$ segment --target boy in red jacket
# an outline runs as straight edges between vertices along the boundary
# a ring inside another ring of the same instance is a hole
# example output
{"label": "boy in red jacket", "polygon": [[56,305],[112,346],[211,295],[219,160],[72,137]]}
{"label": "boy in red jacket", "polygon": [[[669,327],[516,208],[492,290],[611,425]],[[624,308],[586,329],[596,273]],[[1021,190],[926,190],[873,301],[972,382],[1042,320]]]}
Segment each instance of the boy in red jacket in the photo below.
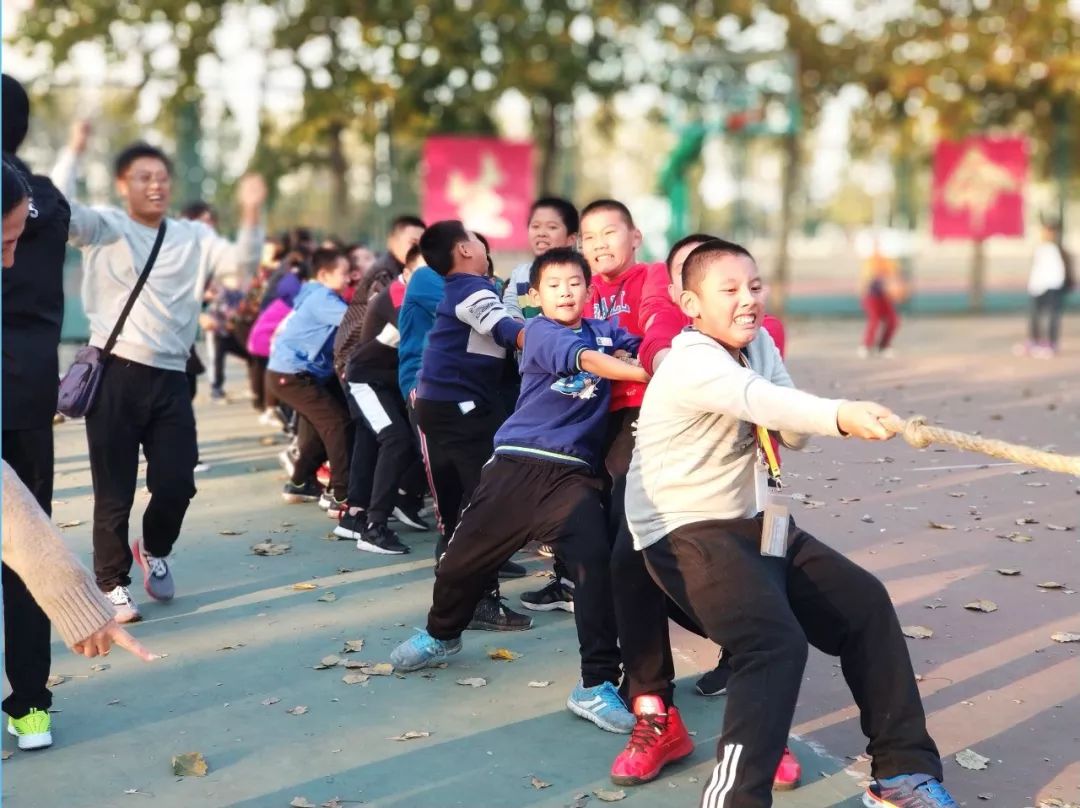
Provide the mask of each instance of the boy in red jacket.
{"label": "boy in red jacket", "polygon": [[[667,620],[669,616],[692,632],[702,634],[701,629],[671,603],[650,578],[640,553],[633,550],[628,529],[624,527],[616,538],[613,554],[613,580],[618,615],[620,590],[633,600],[633,629],[620,622],[620,638],[628,697],[638,718],[641,731],[635,730],[625,750],[615,759],[610,776],[618,785],[636,785],[655,779],[665,765],[688,755],[694,746],[674,704],[673,688],[674,671]],[[638,354],[641,362],[651,375],[664,360],[676,335],[692,323],[676,303],[682,292],[681,270],[686,259],[697,246],[716,238],[699,232],[685,237],[674,244],[660,273],[650,266],[641,297],[647,321],[646,333]],[[730,670],[730,661],[722,656],[716,668],[702,676],[695,689],[703,696],[723,695]],[[791,751],[786,749],[774,778],[775,790],[794,789],[801,776],[801,766]],[[783,356],[785,330],[778,319],[767,314],[762,322]]]}

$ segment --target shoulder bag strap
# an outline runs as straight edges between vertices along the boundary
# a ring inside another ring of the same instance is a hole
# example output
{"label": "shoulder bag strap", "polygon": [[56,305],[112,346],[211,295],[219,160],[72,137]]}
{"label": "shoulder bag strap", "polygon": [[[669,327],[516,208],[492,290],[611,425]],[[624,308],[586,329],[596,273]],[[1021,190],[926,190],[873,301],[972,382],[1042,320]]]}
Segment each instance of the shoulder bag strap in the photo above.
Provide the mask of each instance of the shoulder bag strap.
{"label": "shoulder bag strap", "polygon": [[103,349],[104,355],[110,355],[134,304],[145,284],[158,255],[163,242],[166,231],[166,220],[163,218],[158,229],[157,236],[145,265]]}

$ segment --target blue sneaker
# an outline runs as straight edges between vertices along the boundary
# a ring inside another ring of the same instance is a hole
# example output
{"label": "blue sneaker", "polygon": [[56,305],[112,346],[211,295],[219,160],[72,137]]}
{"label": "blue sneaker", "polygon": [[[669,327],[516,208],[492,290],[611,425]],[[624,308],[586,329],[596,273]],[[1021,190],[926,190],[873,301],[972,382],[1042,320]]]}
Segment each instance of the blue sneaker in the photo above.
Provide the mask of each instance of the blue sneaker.
{"label": "blue sneaker", "polygon": [[396,670],[403,672],[415,671],[443,661],[446,657],[457,653],[461,650],[462,644],[460,638],[445,641],[434,638],[425,631],[421,630],[408,640],[400,644],[390,655],[390,660]]}
{"label": "blue sneaker", "polygon": [[580,679],[566,702],[570,711],[607,731],[620,734],[630,734],[636,723],[636,717],[626,706],[620,697],[615,686],[610,681],[586,689]]}
{"label": "blue sneaker", "polygon": [[866,808],[960,808],[939,780],[925,774],[912,774],[879,780],[872,783],[864,794],[862,802]]}

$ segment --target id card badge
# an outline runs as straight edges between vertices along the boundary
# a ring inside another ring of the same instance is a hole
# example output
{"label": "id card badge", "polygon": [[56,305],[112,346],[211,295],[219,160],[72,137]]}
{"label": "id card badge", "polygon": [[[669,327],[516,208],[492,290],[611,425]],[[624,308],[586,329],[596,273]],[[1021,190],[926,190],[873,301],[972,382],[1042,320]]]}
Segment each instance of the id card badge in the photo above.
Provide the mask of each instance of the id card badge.
{"label": "id card badge", "polygon": [[788,536],[790,520],[789,507],[780,496],[776,489],[769,489],[766,495],[765,502],[760,550],[762,556],[771,557],[786,557],[788,546]]}

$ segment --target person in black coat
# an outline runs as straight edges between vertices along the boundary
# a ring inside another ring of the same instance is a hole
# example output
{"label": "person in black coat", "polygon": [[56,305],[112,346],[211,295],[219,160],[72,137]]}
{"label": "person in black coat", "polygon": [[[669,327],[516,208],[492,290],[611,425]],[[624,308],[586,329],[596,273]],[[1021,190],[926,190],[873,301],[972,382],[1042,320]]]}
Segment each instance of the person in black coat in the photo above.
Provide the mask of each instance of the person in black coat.
{"label": "person in black coat", "polygon": [[[56,412],[59,374],[58,353],[64,309],[63,272],[70,214],[68,202],[47,177],[33,174],[15,155],[27,132],[29,120],[29,99],[21,84],[6,74],[2,76],[2,145],[5,158],[25,175],[32,195],[26,226],[16,248],[14,264],[2,272],[2,455],[47,514],[51,514],[54,466],[53,419]],[[48,711],[52,698],[46,686],[51,662],[49,621],[18,576],[3,564],[3,598],[5,626],[5,668],[13,693],[3,702],[3,710],[14,719],[21,719],[32,710]]]}

